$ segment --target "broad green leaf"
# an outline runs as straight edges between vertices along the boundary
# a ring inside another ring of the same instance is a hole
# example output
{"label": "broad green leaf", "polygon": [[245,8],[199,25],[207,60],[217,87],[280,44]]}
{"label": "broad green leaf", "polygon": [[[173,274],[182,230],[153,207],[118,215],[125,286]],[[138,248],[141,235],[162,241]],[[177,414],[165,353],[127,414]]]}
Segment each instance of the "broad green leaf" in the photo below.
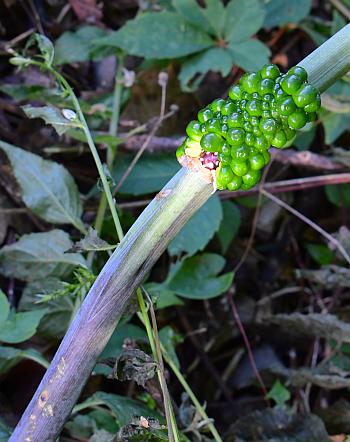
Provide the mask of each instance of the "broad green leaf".
{"label": "broad green leaf", "polygon": [[238,43],[230,43],[228,47],[233,59],[233,62],[247,71],[254,71],[258,70],[265,64],[269,62],[269,57],[271,53],[268,47],[258,40],[251,39]]}
{"label": "broad green leaf", "polygon": [[233,42],[242,42],[254,34],[262,27],[265,16],[265,11],[260,1],[258,0],[231,0],[226,7],[225,15],[226,13],[225,34],[226,40]]}
{"label": "broad green leaf", "polygon": [[112,46],[120,48],[129,54],[152,59],[173,58],[180,57],[200,51],[213,45],[214,43],[210,37],[199,29],[191,25],[182,17],[176,13],[164,11],[157,13],[146,13],[138,16],[134,19],[129,21],[119,30],[106,37],[95,40],[96,47],[101,47]]}
{"label": "broad green leaf", "polygon": [[316,127],[312,127],[310,130],[304,131],[298,131],[297,135],[294,141],[293,140],[293,145],[297,147],[297,149],[301,151],[308,150],[315,137],[316,133]]}
{"label": "broad green leaf", "polygon": [[92,40],[106,36],[106,31],[100,28],[92,26],[85,26],[74,32],[67,31],[57,39],[55,45],[55,63],[59,65],[69,63],[87,61],[94,58],[91,44]]}
{"label": "broad green leaf", "polygon": [[[223,76],[228,75],[234,63],[231,53],[227,50],[222,48],[211,48],[207,50],[191,57],[182,64],[180,73],[179,74],[179,78],[182,90],[187,91],[194,91],[198,85],[208,71],[221,72]],[[195,80],[193,85],[189,86],[189,82],[198,74],[200,74],[199,78]]]}
{"label": "broad green leaf", "polygon": [[[174,175],[178,171],[180,167],[174,155],[158,154],[154,154],[150,155],[145,155],[138,161],[119,191],[121,193],[136,195],[140,195],[155,192],[160,190]],[[133,157],[129,156],[126,156],[118,162],[115,169],[112,174],[115,181],[117,183],[126,170]]]}
{"label": "broad green leaf", "polygon": [[148,408],[140,402],[129,398],[128,397],[111,394],[100,391],[97,392],[83,403],[89,406],[90,402],[93,406],[97,402],[106,406],[111,410],[115,417],[118,425],[121,427],[131,422],[134,417],[153,417],[159,419],[163,422],[163,418],[156,412]]}
{"label": "broad green leaf", "polygon": [[35,33],[34,36],[36,42],[43,57],[45,61],[45,64],[49,67],[52,65],[54,57],[54,47],[52,43],[46,36],[41,34]]}
{"label": "broad green leaf", "polygon": [[346,114],[342,114],[330,113],[328,112],[321,115],[321,120],[325,130],[325,140],[326,144],[330,144],[334,143],[341,134],[345,131],[349,129],[350,120],[350,116]]}
{"label": "broad green leaf", "polygon": [[287,23],[296,23],[298,22],[309,14],[311,8],[312,2],[311,0],[260,0],[264,6],[266,11],[266,15],[264,23],[264,26],[269,28],[283,25]]}
{"label": "broad green leaf", "polygon": [[7,298],[4,292],[0,289],[0,327],[6,320],[9,314],[10,308],[10,306]]}
{"label": "broad green leaf", "polygon": [[45,368],[48,368],[49,363],[37,350],[31,349],[20,349],[8,346],[0,346],[0,374],[4,374],[6,372],[14,366],[23,359],[28,359],[36,362]]}
{"label": "broad green leaf", "polygon": [[169,307],[176,305],[182,305],[184,304],[182,300],[176,296],[174,292],[168,288],[166,282],[162,283],[151,282],[144,285],[147,291],[151,298],[156,298],[156,303],[157,309],[161,309]]}
{"label": "broad green leaf", "polygon": [[172,3],[178,13],[182,15],[183,18],[199,28],[209,33],[212,29],[204,13],[204,8],[200,6],[196,0],[173,0]]}
{"label": "broad green leaf", "polygon": [[196,252],[204,249],[204,248],[212,238],[219,228],[223,214],[220,200],[217,195],[214,195],[200,208],[180,231],[168,247],[169,255],[178,255],[185,253],[190,256],[195,254]]}
{"label": "broad green leaf", "polygon": [[146,339],[146,334],[144,330],[137,326],[129,323],[127,324],[118,325],[118,326],[112,335],[99,359],[101,360],[111,358],[115,358],[119,356],[122,350],[125,339],[143,340]]}
{"label": "broad green leaf", "polygon": [[286,402],[290,401],[291,395],[291,394],[287,388],[278,380],[276,380],[273,385],[272,387],[266,396],[266,398],[271,399],[275,402],[277,407],[282,409],[286,408]]}
{"label": "broad green leaf", "polygon": [[219,255],[213,254],[203,254],[201,255],[192,257],[183,261],[170,281],[168,285],[174,292],[180,296],[191,299],[208,299],[216,297],[228,290],[232,283],[233,277],[233,271],[220,276],[216,276],[223,268],[225,264],[225,259]]}
{"label": "broad green leaf", "polygon": [[34,213],[49,222],[61,224],[70,223],[80,229],[84,229],[80,217],[82,213],[82,207],[78,190],[73,178],[70,174],[63,166],[51,161],[45,160],[39,156],[4,142],[0,140],[0,147],[7,155],[12,166],[15,177],[21,189],[23,201]]}
{"label": "broad green leaf", "polygon": [[218,235],[221,246],[222,252],[226,253],[232,241],[236,235],[240,227],[241,223],[241,214],[239,209],[237,205],[230,201],[225,201],[222,203],[223,213],[223,218],[221,222],[220,227],[218,231]]}
{"label": "broad green leaf", "polygon": [[318,264],[323,265],[328,265],[332,263],[334,258],[334,252],[329,249],[326,245],[322,244],[316,244],[309,243],[305,244],[307,250],[312,257]]}
{"label": "broad green leaf", "polygon": [[22,342],[28,339],[35,334],[36,330],[41,319],[45,314],[47,310],[45,309],[41,309],[33,312],[17,313],[11,311],[6,321],[0,325],[0,342],[13,343],[17,343]]}
{"label": "broad green leaf", "polygon": [[340,185],[333,185],[325,186],[325,189],[328,200],[336,206],[339,207],[350,207],[350,184],[342,184]]}
{"label": "broad green leaf", "polygon": [[86,261],[82,256],[76,253],[64,253],[73,245],[67,233],[60,230],[53,230],[48,232],[27,234],[22,236],[16,243],[3,247],[0,251],[0,272],[7,277],[12,277],[23,280],[32,281],[45,278],[49,276],[54,276],[61,277],[70,273],[76,265],[86,267]]}
{"label": "broad green leaf", "polygon": [[46,124],[53,126],[56,131],[58,135],[62,135],[70,129],[76,127],[81,127],[81,125],[75,118],[69,119],[64,114],[65,111],[71,114],[71,115],[75,115],[74,111],[68,110],[61,110],[53,106],[34,107],[30,105],[26,105],[21,107],[26,115],[30,118],[39,118],[44,120]]}

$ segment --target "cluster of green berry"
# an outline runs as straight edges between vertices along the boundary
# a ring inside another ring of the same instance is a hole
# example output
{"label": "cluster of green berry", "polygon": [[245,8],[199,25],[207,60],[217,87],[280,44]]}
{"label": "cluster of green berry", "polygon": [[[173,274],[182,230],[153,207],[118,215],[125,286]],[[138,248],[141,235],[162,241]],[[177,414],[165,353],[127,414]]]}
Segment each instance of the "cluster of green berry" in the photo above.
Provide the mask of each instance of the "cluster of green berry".
{"label": "cluster of green berry", "polygon": [[178,157],[183,155],[199,159],[205,168],[215,171],[217,189],[223,189],[236,190],[241,189],[246,190],[257,184],[261,174],[260,170],[269,162],[270,158],[268,151],[269,147],[283,148],[288,147],[293,141],[297,130],[303,128],[306,124],[315,120],[317,111],[320,107],[320,95],[318,90],[307,82],[307,73],[302,67],[296,66],[291,69],[285,74],[281,74],[277,66],[272,64],[264,66],[258,73],[247,73],[242,76],[239,83],[231,87],[228,100],[218,98],[198,112],[198,119],[189,123],[186,130],[188,136],[176,152]]}

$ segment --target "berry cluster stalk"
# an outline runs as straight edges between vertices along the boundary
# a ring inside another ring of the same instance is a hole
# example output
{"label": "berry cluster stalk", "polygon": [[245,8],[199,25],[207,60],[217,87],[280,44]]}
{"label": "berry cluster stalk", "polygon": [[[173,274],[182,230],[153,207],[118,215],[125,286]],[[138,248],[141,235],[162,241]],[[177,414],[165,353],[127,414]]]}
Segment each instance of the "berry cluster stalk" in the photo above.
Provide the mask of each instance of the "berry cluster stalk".
{"label": "berry cluster stalk", "polygon": [[[55,441],[79,396],[98,358],[113,332],[126,304],[132,297],[145,276],[155,262],[164,251],[169,243],[192,215],[207,201],[213,191],[213,185],[205,179],[202,174],[183,167],[155,198],[139,217],[108,261],[101,272],[68,330],[52,362],[10,439],[11,442],[25,441],[32,442]],[[309,82],[323,91],[350,69],[350,25],[349,24],[299,64],[309,73]]]}

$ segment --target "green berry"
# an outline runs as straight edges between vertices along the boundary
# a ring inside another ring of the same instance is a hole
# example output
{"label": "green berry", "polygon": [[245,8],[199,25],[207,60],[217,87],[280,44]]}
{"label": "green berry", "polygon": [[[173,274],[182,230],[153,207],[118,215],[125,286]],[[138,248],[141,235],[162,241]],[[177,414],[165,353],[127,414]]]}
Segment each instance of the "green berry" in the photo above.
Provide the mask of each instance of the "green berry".
{"label": "green berry", "polygon": [[221,122],[220,120],[216,118],[212,118],[206,122],[206,128],[208,132],[210,132],[217,133],[221,131]]}
{"label": "green berry", "polygon": [[319,94],[317,89],[313,86],[309,84],[304,84],[298,91],[298,92],[293,94],[293,99],[296,105],[301,108],[304,107],[309,104],[316,100]]}
{"label": "green berry", "polygon": [[245,132],[243,129],[237,128],[231,128],[227,133],[227,141],[233,146],[239,146],[243,144],[245,139]]}
{"label": "green berry", "polygon": [[283,98],[282,98],[277,101],[277,109],[280,114],[284,116],[288,116],[293,113],[296,109],[296,106],[291,96]]}
{"label": "green berry", "polygon": [[303,110],[301,109],[297,109],[297,110],[290,115],[289,114],[288,120],[288,124],[291,129],[300,129],[306,125],[307,121],[308,121],[307,116]]}
{"label": "green berry", "polygon": [[259,154],[256,154],[249,157],[249,162],[252,170],[259,170],[265,166],[265,160],[263,154]]}
{"label": "green berry", "polygon": [[258,126],[259,124],[259,118],[257,117],[253,117],[255,116],[251,117],[250,121],[253,126]]}
{"label": "green berry", "polygon": [[245,121],[243,125],[243,129],[247,132],[245,133],[251,132],[253,131],[253,127],[251,123],[249,121]]}
{"label": "green berry", "polygon": [[258,91],[258,87],[260,79],[260,78],[259,74],[255,73],[247,73],[242,76],[240,82],[241,87],[244,91],[249,93],[250,94],[251,94]]}
{"label": "green berry", "polygon": [[241,146],[236,148],[232,148],[231,151],[232,162],[237,163],[242,162],[248,159],[250,151],[248,146],[244,145]]}
{"label": "green berry", "polygon": [[275,119],[271,118],[262,118],[260,122],[259,128],[264,135],[272,135],[276,132],[277,128],[277,124]]}
{"label": "green berry", "polygon": [[247,102],[246,109],[247,111],[250,116],[260,116],[262,111],[261,101],[256,99],[254,99]]}
{"label": "green berry", "polygon": [[231,150],[231,146],[225,141],[222,145],[221,149],[221,153],[225,155],[230,156]]}
{"label": "green berry", "polygon": [[207,107],[203,109],[198,112],[198,119],[201,123],[205,123],[208,120],[212,118],[213,118],[213,113],[211,109]]}
{"label": "green berry", "polygon": [[218,153],[218,160],[219,160],[221,164],[226,165],[230,164],[232,160],[230,153],[229,154],[225,154],[221,152],[222,153]]}
{"label": "green berry", "polygon": [[251,147],[255,145],[256,141],[256,138],[254,134],[252,133],[246,133],[245,138],[245,144]]}
{"label": "green berry", "polygon": [[228,116],[227,124],[229,127],[230,128],[234,128],[243,127],[244,121],[242,114],[242,113],[235,112]]}
{"label": "green berry", "polygon": [[219,98],[215,100],[210,104],[210,109],[214,112],[220,112],[222,107],[226,104],[226,100],[222,99],[223,98]]}
{"label": "green berry", "polygon": [[185,154],[186,145],[184,141],[177,149],[176,152],[176,157],[178,158]]}
{"label": "green berry", "polygon": [[217,177],[217,182],[218,182],[226,187],[229,182],[231,182],[234,176],[233,172],[230,166],[226,165],[222,165],[218,168]]}
{"label": "green berry", "polygon": [[264,158],[265,165],[267,165],[269,162],[271,157],[270,156],[269,152],[267,151],[263,151],[262,154]]}
{"label": "green berry", "polygon": [[321,105],[321,99],[319,94],[318,94],[315,100],[308,104],[304,107],[304,111],[308,113],[313,113],[318,111]]}
{"label": "green berry", "polygon": [[261,173],[257,170],[251,170],[246,173],[246,174],[242,176],[243,183],[245,186],[249,186],[249,188],[253,187],[254,186],[259,182],[261,175]]}
{"label": "green berry", "polygon": [[235,175],[240,176],[241,176],[245,175],[248,171],[249,170],[248,163],[246,162],[242,162],[236,163],[232,162],[231,165],[231,167]]}
{"label": "green berry", "polygon": [[275,135],[273,140],[272,141],[271,145],[277,148],[281,148],[286,144],[287,140],[286,134],[285,134],[283,130],[278,130]]}
{"label": "green berry", "polygon": [[200,144],[203,149],[204,150],[210,152],[220,152],[224,141],[222,137],[219,135],[215,133],[208,133],[204,135],[203,135],[201,139]]}
{"label": "green berry", "polygon": [[291,75],[287,75],[281,82],[281,87],[284,92],[288,94],[294,94],[299,91],[302,86],[302,82],[299,77],[293,74]]}
{"label": "green berry", "polygon": [[187,125],[186,130],[187,135],[191,138],[199,142],[202,136],[201,125],[198,121],[194,120]]}
{"label": "green berry", "polygon": [[256,137],[255,147],[260,151],[267,150],[270,146],[270,144],[266,138],[267,137],[265,137],[261,135]]}
{"label": "green berry", "polygon": [[236,191],[237,190],[241,187],[242,183],[242,179],[240,176],[234,175],[233,179],[227,184],[227,186],[228,190],[232,191]]}
{"label": "green berry", "polygon": [[296,131],[288,127],[286,127],[285,126],[284,131],[286,135],[287,141],[292,141],[296,134]]}
{"label": "green berry", "polygon": [[227,100],[225,104],[222,106],[221,111],[222,115],[227,116],[236,111],[237,111],[237,106],[236,102],[230,101],[232,100]]}
{"label": "green berry", "polygon": [[260,127],[254,126],[253,129],[253,134],[256,136],[261,136],[262,134],[262,133],[259,128]]}
{"label": "green berry", "polygon": [[299,66],[294,66],[288,71],[287,75],[296,75],[302,82],[306,82],[308,77],[307,73],[305,69]]}
{"label": "green berry", "polygon": [[272,80],[268,78],[264,78],[259,82],[258,91],[261,96],[263,96],[267,94],[272,94],[274,90],[275,82]]}
{"label": "green berry", "polygon": [[274,80],[280,75],[280,73],[279,69],[276,65],[272,64],[270,64],[263,66],[263,67],[259,72],[262,78],[266,78]]}
{"label": "green berry", "polygon": [[241,99],[242,91],[241,87],[238,85],[234,85],[230,88],[229,92],[229,96],[231,99],[232,100],[239,100]]}

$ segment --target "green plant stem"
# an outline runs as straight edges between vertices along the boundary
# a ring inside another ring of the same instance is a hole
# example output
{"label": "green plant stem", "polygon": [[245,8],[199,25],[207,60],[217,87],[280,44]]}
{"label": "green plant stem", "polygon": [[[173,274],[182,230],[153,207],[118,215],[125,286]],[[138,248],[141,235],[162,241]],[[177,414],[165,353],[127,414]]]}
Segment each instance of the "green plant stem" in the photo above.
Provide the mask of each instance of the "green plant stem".
{"label": "green plant stem", "polygon": [[80,106],[80,104],[73,90],[69,84],[63,76],[53,69],[50,69],[50,71],[57,79],[61,83],[64,88],[69,94],[80,121],[90,149],[94,159],[104,190],[104,194],[108,203],[117,232],[119,239],[123,237],[122,229],[118,215],[115,203],[105,174],[103,168],[97,149],[95,145],[88,126],[85,118]]}
{"label": "green plant stem", "polygon": [[[115,80],[115,85],[113,97],[112,116],[109,127],[109,134],[113,136],[117,136],[117,133],[119,121],[121,104],[121,99],[123,88],[123,71],[124,65],[123,61],[123,56],[118,57],[118,65]],[[95,224],[95,228],[98,234],[100,234],[103,223],[107,206],[107,196],[105,192],[101,197],[96,217]],[[110,171],[112,170],[115,157],[116,153],[116,147],[114,148],[108,147],[107,152],[107,165]],[[116,225],[117,230],[119,239],[121,240],[122,236],[121,237],[118,231],[118,226]]]}
{"label": "green plant stem", "polygon": [[223,442],[219,434],[211,420],[206,413],[205,410],[198,400],[191,388],[178,368],[172,359],[168,355],[162,345],[162,351],[165,359],[168,364],[171,368],[177,378],[190,398],[192,402],[200,414],[203,419],[207,421],[208,428],[209,428],[216,442]]}

